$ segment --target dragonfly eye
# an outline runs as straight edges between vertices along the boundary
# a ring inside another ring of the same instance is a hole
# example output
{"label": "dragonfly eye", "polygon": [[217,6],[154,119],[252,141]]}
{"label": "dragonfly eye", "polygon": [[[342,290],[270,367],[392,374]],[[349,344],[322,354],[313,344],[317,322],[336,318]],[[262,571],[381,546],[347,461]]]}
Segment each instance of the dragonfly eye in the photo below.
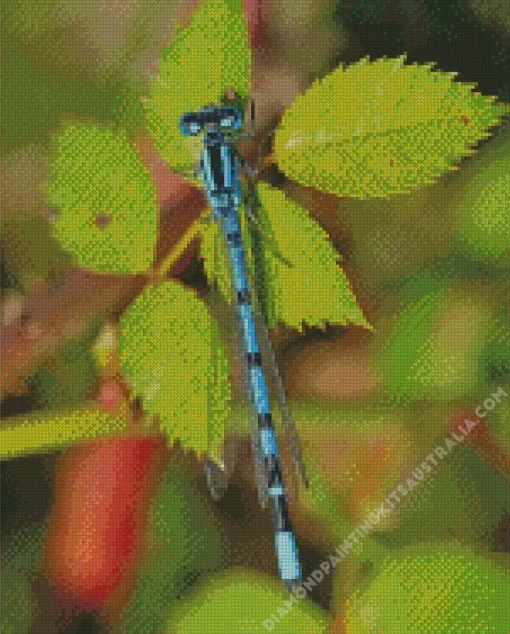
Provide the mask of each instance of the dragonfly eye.
{"label": "dragonfly eye", "polygon": [[180,132],[185,136],[192,136],[196,135],[202,131],[203,123],[196,113],[187,113],[182,116],[180,122]]}
{"label": "dragonfly eye", "polygon": [[241,115],[237,109],[233,107],[228,106],[221,109],[220,114],[220,127],[228,129],[240,129],[242,124],[242,120]]}

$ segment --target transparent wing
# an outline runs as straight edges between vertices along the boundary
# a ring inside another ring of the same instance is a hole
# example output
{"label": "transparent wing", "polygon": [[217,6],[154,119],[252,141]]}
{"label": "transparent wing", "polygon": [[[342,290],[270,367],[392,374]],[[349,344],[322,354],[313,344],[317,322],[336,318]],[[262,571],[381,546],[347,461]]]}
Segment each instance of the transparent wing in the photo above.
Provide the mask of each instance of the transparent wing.
{"label": "transparent wing", "polygon": [[[248,370],[242,348],[241,337],[241,330],[233,299],[229,305],[223,298],[218,288],[218,277],[213,273],[219,269],[220,258],[227,258],[225,241],[220,228],[213,218],[210,228],[213,233],[214,246],[209,256],[213,259],[208,268],[208,274],[211,290],[211,309],[226,333],[225,339],[233,339],[230,346],[233,357],[237,358],[241,373],[243,406],[231,409],[225,423],[223,448],[219,453],[216,440],[218,436],[217,421],[224,413],[217,411],[215,400],[218,372],[223,359],[221,347],[217,338],[211,341],[211,354],[212,358],[210,380],[208,392],[208,458],[206,462],[206,474],[208,486],[214,499],[220,499],[225,491],[234,469],[239,447],[242,441],[246,429],[250,428],[251,446],[260,505],[265,506],[267,499],[267,483],[264,464],[259,444],[257,415],[250,397]],[[248,414],[249,421],[245,420]]]}
{"label": "transparent wing", "polygon": [[259,339],[264,358],[272,378],[272,385],[278,404],[283,425],[286,442],[290,449],[293,463],[303,486],[308,489],[308,480],[302,456],[302,451],[295,425],[293,421],[271,342],[265,316],[267,312],[267,284],[265,278],[265,268],[262,261],[262,249],[266,248],[285,263],[290,265],[278,251],[278,247],[266,230],[260,214],[260,207],[257,195],[256,185],[251,181],[248,186],[249,193],[245,201],[248,221],[247,226],[252,249],[253,267],[252,285],[254,289],[254,296],[253,301]]}
{"label": "transparent wing", "polygon": [[[219,397],[220,384],[219,380],[222,364],[225,363],[224,348],[220,339],[219,329],[212,329],[210,342],[211,358],[208,378],[207,397],[207,412],[208,416],[207,439],[208,447],[205,468],[208,487],[213,498],[219,501],[225,492],[234,469],[237,455],[237,448],[238,444],[232,422],[233,416],[232,407],[229,412],[219,411],[220,403],[225,403]],[[214,226],[215,221],[211,212],[209,230],[214,231],[214,247],[212,253],[212,261],[209,268],[210,296],[211,311],[217,319],[221,319],[221,300],[218,288],[218,280],[216,275],[219,252],[218,236]]]}
{"label": "transparent wing", "polygon": [[249,369],[246,360],[242,344],[242,330],[238,315],[234,308],[234,301],[232,300],[230,305],[233,307],[236,335],[235,339],[234,354],[238,359],[242,369],[243,391],[244,399],[248,406],[248,410],[250,433],[252,458],[253,462],[259,502],[262,508],[266,507],[268,496],[268,486],[266,468],[260,443],[260,439],[258,417],[254,402],[251,397]]}

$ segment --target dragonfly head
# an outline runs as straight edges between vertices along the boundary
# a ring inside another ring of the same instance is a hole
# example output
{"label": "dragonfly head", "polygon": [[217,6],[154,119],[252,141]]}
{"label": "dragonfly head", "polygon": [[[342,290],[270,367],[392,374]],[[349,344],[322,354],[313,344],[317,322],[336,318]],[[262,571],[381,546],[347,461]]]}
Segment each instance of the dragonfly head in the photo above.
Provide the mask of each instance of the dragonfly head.
{"label": "dragonfly head", "polygon": [[182,116],[180,122],[180,130],[183,135],[188,136],[193,136],[198,134],[206,127],[226,131],[239,130],[242,125],[242,117],[240,112],[232,106],[226,106],[220,107],[213,105],[206,105],[200,111],[187,113]]}

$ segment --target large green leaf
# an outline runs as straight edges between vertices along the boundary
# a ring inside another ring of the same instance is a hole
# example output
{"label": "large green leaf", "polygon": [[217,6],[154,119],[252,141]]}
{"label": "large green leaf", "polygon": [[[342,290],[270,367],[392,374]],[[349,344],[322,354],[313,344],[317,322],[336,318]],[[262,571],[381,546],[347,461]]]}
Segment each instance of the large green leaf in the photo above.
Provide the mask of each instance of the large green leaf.
{"label": "large green leaf", "polygon": [[[326,233],[310,216],[305,210],[276,189],[261,183],[257,189],[261,205],[259,216],[261,230],[259,244],[250,243],[248,230],[244,232],[248,243],[260,256],[257,263],[255,279],[257,283],[269,326],[273,327],[280,323],[302,330],[303,324],[322,327],[327,323],[336,324],[354,324],[370,328],[357,304],[348,280],[338,264],[340,257],[331,244]],[[223,248],[221,258],[214,258],[214,242],[217,238],[218,226],[204,226],[202,253],[205,260],[207,274],[210,279],[215,275],[224,294],[230,301],[231,289],[230,267]]]}
{"label": "large green leaf", "polygon": [[275,137],[275,152],[281,168],[291,178],[303,184],[339,195],[362,198],[381,197],[404,192],[433,181],[444,172],[453,169],[459,160],[473,152],[472,147],[481,139],[487,137],[489,128],[497,123],[506,109],[503,105],[495,104],[493,99],[473,92],[471,85],[454,82],[452,74],[432,70],[431,65],[406,65],[403,56],[395,59],[363,60],[346,68],[339,67],[323,79],[318,81],[285,112]]}
{"label": "large green leaf", "polygon": [[346,634],[372,634],[378,631],[394,632],[448,634],[456,632],[486,632],[496,634],[507,631],[510,617],[510,605],[507,599],[510,593],[510,580],[505,570],[495,565],[489,560],[454,542],[439,542],[407,548],[386,562],[380,573],[364,593],[359,593],[349,602]]}
{"label": "large green leaf", "polygon": [[152,264],[158,224],[158,211],[155,189],[148,171],[143,164],[140,157],[124,136],[95,125],[69,124],[56,136],[56,151],[52,167],[52,175],[48,190],[50,203],[58,209],[54,226],[55,236],[63,247],[71,252],[78,265],[100,272],[125,273],[135,273],[147,270]]}
{"label": "large green leaf", "polygon": [[488,144],[487,151],[480,159],[468,167],[466,171],[469,178],[454,202],[458,216],[456,227],[456,233],[463,249],[474,259],[488,262],[493,265],[507,268],[510,264],[510,136],[508,132]]}
{"label": "large green leaf", "polygon": [[193,171],[197,164],[201,145],[200,139],[183,137],[179,131],[180,116],[188,111],[194,111],[209,103],[218,103],[223,97],[226,88],[233,88],[243,99],[248,95],[250,84],[250,54],[247,29],[243,15],[240,0],[205,0],[194,14],[188,27],[178,31],[170,48],[166,49],[154,84],[148,109],[149,128],[159,151],[173,169],[187,174]]}
{"label": "large green leaf", "polygon": [[[216,326],[205,305],[194,292],[175,282],[165,282],[141,294],[124,314],[121,320],[120,351],[122,364],[125,374],[131,382],[136,395],[142,397],[145,411],[158,417],[162,427],[171,440],[178,439],[183,446],[202,452],[207,448],[207,423],[212,424],[218,433],[217,444],[221,444],[221,435],[230,407],[230,390],[226,352],[222,349]],[[213,370],[213,339],[220,348],[216,366],[216,380],[213,385],[210,374]],[[215,418],[208,422],[213,398]],[[213,386],[215,391],[213,395],[207,393]]]}
{"label": "large green leaf", "polygon": [[309,634],[324,634],[329,630],[330,620],[326,612],[310,601],[295,599],[291,603],[291,597],[282,584],[268,576],[257,572],[238,568],[221,573],[204,583],[183,603],[174,612],[165,632],[180,634],[195,634],[204,630],[226,634],[255,634],[265,630],[272,631],[276,634],[294,634],[299,631]]}

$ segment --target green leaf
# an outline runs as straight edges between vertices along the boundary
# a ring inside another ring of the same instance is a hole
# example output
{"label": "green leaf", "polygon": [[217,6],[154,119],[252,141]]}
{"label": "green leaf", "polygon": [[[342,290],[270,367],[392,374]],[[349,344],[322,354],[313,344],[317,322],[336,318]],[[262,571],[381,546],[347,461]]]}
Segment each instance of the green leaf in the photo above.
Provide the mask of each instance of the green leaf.
{"label": "green leaf", "polygon": [[199,493],[194,477],[186,472],[185,465],[173,461],[166,470],[151,503],[147,518],[143,552],[131,596],[121,616],[120,632],[162,632],[166,621],[182,595],[189,587],[190,581],[198,579],[202,574],[216,570],[224,562],[227,550],[224,535],[215,520],[211,507],[211,501]]}
{"label": "green leaf", "polygon": [[328,614],[310,601],[295,599],[291,603],[291,597],[282,584],[265,574],[238,568],[217,574],[206,582],[186,601],[176,608],[165,632],[180,634],[193,634],[204,631],[204,623],[208,632],[220,632],[224,634],[257,634],[264,630],[264,623],[267,622],[266,630],[279,634],[294,634],[299,631],[309,634],[324,634],[329,631],[330,621]]}
{"label": "green leaf", "polygon": [[126,430],[126,422],[93,408],[84,408],[71,411],[39,411],[26,415],[22,415],[6,419],[0,429],[0,459],[10,459],[36,453],[45,453],[58,450],[72,445],[80,440],[108,434],[115,434]]}
{"label": "green leaf", "polygon": [[456,233],[463,249],[474,259],[488,262],[494,266],[503,267],[510,267],[510,136],[507,134],[499,140],[493,139],[483,160],[478,161],[469,169],[470,177],[466,185],[454,202],[457,208],[458,218],[456,226]]}
{"label": "green leaf", "polygon": [[174,170],[187,174],[193,171],[198,162],[201,146],[200,139],[181,136],[179,126],[181,115],[189,111],[196,111],[206,104],[221,102],[226,88],[230,87],[245,99],[250,89],[250,54],[247,29],[243,15],[240,0],[204,0],[194,14],[188,27],[178,31],[170,48],[165,50],[156,80],[153,86],[148,112],[149,128],[160,153]]}
{"label": "green leaf", "polygon": [[437,400],[463,397],[471,393],[480,381],[479,368],[492,314],[482,298],[471,294],[461,286],[452,286],[451,282],[439,275],[435,277],[432,271],[426,271],[410,278],[395,298],[391,297],[382,308],[377,325],[377,338],[373,341],[376,351],[378,368],[383,378],[383,392],[393,402],[408,402],[421,399]]}
{"label": "green leaf", "polygon": [[[259,255],[255,279],[259,290],[269,327],[282,323],[301,330],[304,323],[313,326],[324,327],[326,323],[337,324],[353,324],[371,328],[357,304],[348,280],[338,264],[340,257],[331,244],[326,233],[310,216],[304,209],[289,199],[279,190],[261,183],[258,187],[258,195],[262,206],[259,211],[261,229],[260,244],[250,244]],[[219,231],[218,226],[204,226],[202,250],[209,279],[216,275],[221,291],[231,302],[231,285],[230,270],[224,248],[213,272],[215,234]],[[246,242],[250,247],[249,232],[245,230]]]}
{"label": "green leaf", "polygon": [[446,171],[454,169],[460,159],[473,153],[472,146],[489,135],[488,129],[498,123],[506,108],[488,97],[472,92],[472,86],[453,81],[453,74],[432,70],[431,65],[405,65],[405,55],[395,59],[363,60],[347,67],[339,67],[323,79],[318,81],[285,112],[275,138],[275,153],[282,169],[289,177],[303,184],[339,195],[361,198],[382,197],[405,192],[435,180]]}
{"label": "green leaf", "polygon": [[508,599],[510,592],[510,580],[506,571],[489,560],[454,542],[445,542],[406,548],[398,554],[385,562],[385,566],[366,591],[351,599],[348,608],[346,634],[372,634],[377,631],[394,632],[448,634],[456,632],[487,632],[498,634],[506,630],[510,621],[510,606]]}
{"label": "green leaf", "polygon": [[[228,378],[227,356],[221,344],[216,326],[203,302],[189,289],[176,282],[165,282],[141,294],[124,314],[120,323],[120,351],[122,367],[136,394],[142,397],[146,413],[157,416],[164,431],[170,439],[178,438],[183,446],[193,449],[199,453],[206,450],[208,415],[212,397],[215,405],[215,418],[209,423],[214,425],[214,445],[220,444],[223,439],[220,432],[224,427],[230,408],[230,386]],[[219,361],[213,395],[208,397],[213,369],[213,338],[220,348]]]}
{"label": "green leaf", "polygon": [[54,225],[55,236],[63,247],[72,253],[78,265],[98,272],[131,273],[146,271],[152,264],[158,224],[158,209],[154,187],[149,173],[138,154],[130,144],[125,136],[94,125],[70,124],[57,134],[55,157],[52,166],[52,175],[48,190],[50,203],[57,208],[58,216]]}

